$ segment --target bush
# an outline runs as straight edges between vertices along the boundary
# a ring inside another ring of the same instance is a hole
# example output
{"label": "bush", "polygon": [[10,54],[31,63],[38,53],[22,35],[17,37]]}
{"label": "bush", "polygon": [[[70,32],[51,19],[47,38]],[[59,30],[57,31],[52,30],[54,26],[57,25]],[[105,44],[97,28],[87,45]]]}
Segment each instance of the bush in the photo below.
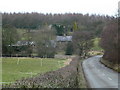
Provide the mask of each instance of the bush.
{"label": "bush", "polygon": [[[55,48],[51,47],[44,47],[46,48],[42,47],[44,48],[39,49],[38,56],[42,58],[46,57],[47,58],[54,58],[56,52]],[[41,49],[42,49],[42,50],[41,51]]]}
{"label": "bush", "polygon": [[73,53],[73,46],[71,42],[69,42],[68,41],[66,50],[65,55],[72,55]]}

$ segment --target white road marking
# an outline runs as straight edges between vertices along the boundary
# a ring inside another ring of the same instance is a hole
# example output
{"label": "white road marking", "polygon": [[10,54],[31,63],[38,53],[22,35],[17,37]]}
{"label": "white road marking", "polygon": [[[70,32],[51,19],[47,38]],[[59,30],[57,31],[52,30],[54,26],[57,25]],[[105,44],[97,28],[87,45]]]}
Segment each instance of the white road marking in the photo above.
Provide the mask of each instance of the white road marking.
{"label": "white road marking", "polygon": [[104,69],[107,69],[105,66]]}
{"label": "white road marking", "polygon": [[100,72],[100,70],[97,71]]}
{"label": "white road marking", "polygon": [[103,67],[105,66],[101,64],[102,68]]}
{"label": "white road marking", "polygon": [[108,78],[109,80],[113,80],[109,77]]}
{"label": "white road marking", "polygon": [[[88,81],[91,82],[93,82],[89,85],[93,88],[97,88],[104,87],[108,88],[108,86],[113,87],[119,88],[118,87],[118,83],[116,79],[118,79],[115,77],[117,76],[116,73],[115,72],[111,73],[109,68],[105,67],[104,65],[100,65],[97,63],[98,61],[95,62],[95,58],[92,59],[94,60],[90,60],[90,58],[88,61],[84,62],[83,67],[83,68],[85,72],[85,76],[86,76]],[[99,82],[98,83],[95,81],[100,81],[98,80],[101,80],[101,82],[104,82],[100,84]],[[95,74],[89,72],[93,71],[97,74]],[[95,77],[94,76],[94,75],[99,75]],[[93,65],[94,63],[94,69],[93,67],[92,69]],[[89,68],[90,66],[91,68]],[[114,76],[115,74],[116,76]],[[99,79],[100,77],[101,79]],[[112,81],[114,82],[111,82]],[[105,83],[106,82],[108,83]]]}
{"label": "white road marking", "polygon": [[104,72],[102,75],[105,76]]}

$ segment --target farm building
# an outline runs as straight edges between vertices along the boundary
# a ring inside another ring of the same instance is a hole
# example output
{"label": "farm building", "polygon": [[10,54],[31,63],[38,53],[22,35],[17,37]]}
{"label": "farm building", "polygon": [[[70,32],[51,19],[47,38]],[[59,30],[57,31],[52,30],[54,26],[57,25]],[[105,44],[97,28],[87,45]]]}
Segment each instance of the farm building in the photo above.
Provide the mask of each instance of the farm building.
{"label": "farm building", "polygon": [[72,36],[57,36],[56,39],[56,44],[57,52],[63,52],[66,48],[68,42],[72,42]]}

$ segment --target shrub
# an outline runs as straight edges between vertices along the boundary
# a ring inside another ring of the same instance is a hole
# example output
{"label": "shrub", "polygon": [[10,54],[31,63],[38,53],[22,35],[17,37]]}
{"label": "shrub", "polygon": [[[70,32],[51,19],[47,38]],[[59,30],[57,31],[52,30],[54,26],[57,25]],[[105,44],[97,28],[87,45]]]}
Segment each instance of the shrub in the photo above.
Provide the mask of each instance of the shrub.
{"label": "shrub", "polygon": [[68,42],[67,44],[66,53],[64,54],[68,55],[72,55],[73,53],[73,46],[71,42]]}

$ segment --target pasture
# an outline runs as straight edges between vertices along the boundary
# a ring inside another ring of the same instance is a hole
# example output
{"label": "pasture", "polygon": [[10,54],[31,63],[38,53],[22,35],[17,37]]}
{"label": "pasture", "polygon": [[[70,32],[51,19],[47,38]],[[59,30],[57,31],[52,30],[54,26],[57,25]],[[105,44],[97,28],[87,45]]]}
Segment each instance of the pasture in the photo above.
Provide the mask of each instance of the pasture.
{"label": "pasture", "polygon": [[10,58],[6,57],[8,58],[3,58],[2,61],[2,82],[4,83],[8,83],[13,82],[22,78],[37,76],[35,75],[40,74],[50,71],[53,71],[58,69],[64,66],[65,61],[68,61],[64,59],[56,59],[48,58],[50,59],[46,58],[28,58],[22,57],[24,58],[20,57],[22,58],[18,57],[20,58],[14,57],[15,58]]}
{"label": "pasture", "polygon": [[93,40],[93,46],[92,50],[97,51],[99,51],[104,50],[100,47],[99,43],[101,39],[100,38],[96,38],[94,39]]}

